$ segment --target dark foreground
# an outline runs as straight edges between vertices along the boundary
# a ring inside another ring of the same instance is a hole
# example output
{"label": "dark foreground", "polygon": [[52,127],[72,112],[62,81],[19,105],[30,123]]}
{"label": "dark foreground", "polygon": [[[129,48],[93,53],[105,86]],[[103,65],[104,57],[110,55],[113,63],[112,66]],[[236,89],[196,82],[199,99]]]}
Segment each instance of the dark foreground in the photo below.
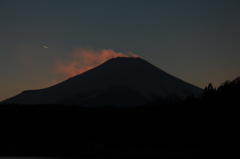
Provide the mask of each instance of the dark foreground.
{"label": "dark foreground", "polygon": [[197,110],[190,107],[181,108],[173,107],[169,108],[151,107],[125,108],[113,108],[109,107],[95,108],[83,108],[75,106],[70,107],[58,105],[27,106],[21,105],[7,105],[1,107],[1,139],[0,156],[7,156],[70,157],[81,157],[85,158],[92,157],[168,157],[197,157],[229,155],[235,154],[234,145],[237,127],[236,122],[231,123],[233,119],[226,118],[231,116],[226,116],[217,112],[208,112],[197,105]]}
{"label": "dark foreground", "polygon": [[226,91],[216,90],[210,87],[205,92],[202,99],[197,99],[190,97],[184,101],[162,102],[162,100],[156,101],[146,106],[125,108],[113,107],[86,108],[79,106],[49,105],[0,105],[0,156],[37,157],[88,158],[128,158],[126,157],[145,158],[179,158],[197,157],[204,158],[209,157],[238,156],[238,128],[239,114],[238,110],[239,104],[239,94],[231,90],[232,94]]}

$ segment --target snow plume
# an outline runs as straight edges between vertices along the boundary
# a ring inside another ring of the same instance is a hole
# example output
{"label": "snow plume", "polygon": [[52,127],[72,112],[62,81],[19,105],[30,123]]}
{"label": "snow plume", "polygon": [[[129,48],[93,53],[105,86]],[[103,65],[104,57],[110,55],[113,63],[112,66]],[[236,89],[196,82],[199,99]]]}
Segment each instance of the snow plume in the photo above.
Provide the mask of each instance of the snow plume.
{"label": "snow plume", "polygon": [[67,77],[72,77],[76,75],[80,74],[93,68],[99,65],[112,58],[121,57],[135,57],[135,58],[140,57],[130,52],[126,54],[114,52],[116,51],[109,49],[106,50],[106,49],[96,51],[92,49],[85,49],[79,48],[81,49],[76,49],[72,55],[71,56],[69,61],[61,62],[56,62],[57,72]]}

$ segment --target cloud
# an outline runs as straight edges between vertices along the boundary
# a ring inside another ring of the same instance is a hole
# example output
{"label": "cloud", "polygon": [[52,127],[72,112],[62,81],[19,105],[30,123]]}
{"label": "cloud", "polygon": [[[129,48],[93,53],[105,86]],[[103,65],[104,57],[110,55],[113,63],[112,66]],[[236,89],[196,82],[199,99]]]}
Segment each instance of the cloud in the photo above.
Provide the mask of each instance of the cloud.
{"label": "cloud", "polygon": [[121,57],[140,57],[130,52],[126,54],[120,53],[118,53],[113,50],[109,49],[98,50],[96,51],[92,49],[87,49],[79,48],[81,49],[76,49],[72,55],[71,54],[70,60],[63,62],[57,62],[56,65],[56,72],[61,74],[68,78],[80,74],[93,68],[99,65],[112,58]]}
{"label": "cloud", "polygon": [[42,45],[43,48],[48,49],[49,47]]}

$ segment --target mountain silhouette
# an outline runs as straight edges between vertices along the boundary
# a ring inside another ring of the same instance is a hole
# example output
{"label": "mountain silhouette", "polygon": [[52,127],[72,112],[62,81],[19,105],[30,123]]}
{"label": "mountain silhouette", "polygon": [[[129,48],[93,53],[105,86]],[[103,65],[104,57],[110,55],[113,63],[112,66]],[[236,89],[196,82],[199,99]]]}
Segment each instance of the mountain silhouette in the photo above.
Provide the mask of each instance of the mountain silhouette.
{"label": "mountain silhouette", "polygon": [[88,106],[100,106],[104,105],[109,106],[111,105],[116,106],[131,106],[144,104],[157,97],[165,98],[171,96],[176,96],[180,98],[184,98],[191,95],[197,97],[202,96],[203,90],[195,86],[181,80],[165,72],[146,61],[140,58],[133,58],[120,57],[111,59],[100,65],[90,70],[66,80],[58,84],[44,89],[23,91],[23,92],[2,102],[3,103],[33,104],[66,104],[70,105],[74,104]]}

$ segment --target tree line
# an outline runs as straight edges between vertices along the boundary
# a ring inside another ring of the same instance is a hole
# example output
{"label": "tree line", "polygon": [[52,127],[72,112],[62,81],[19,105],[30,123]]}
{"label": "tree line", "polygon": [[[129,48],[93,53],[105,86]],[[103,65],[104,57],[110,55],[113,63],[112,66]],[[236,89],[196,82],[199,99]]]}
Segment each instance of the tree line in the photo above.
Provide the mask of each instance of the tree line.
{"label": "tree line", "polygon": [[26,105],[10,104],[0,105],[0,134],[1,138],[0,149],[0,156],[46,157],[101,158],[114,157],[114,158],[137,157],[146,157],[151,158],[158,157],[166,157],[170,158],[179,157],[202,157],[238,155],[238,150],[236,145],[238,134],[238,124],[239,118],[238,112],[240,92],[240,77],[234,80],[225,82],[216,88],[210,83],[205,89],[201,98],[197,98],[190,96],[183,100],[175,99],[167,102],[163,102],[156,100],[146,105],[135,107],[94,107],[90,108],[74,105],[70,106],[62,105]]}

